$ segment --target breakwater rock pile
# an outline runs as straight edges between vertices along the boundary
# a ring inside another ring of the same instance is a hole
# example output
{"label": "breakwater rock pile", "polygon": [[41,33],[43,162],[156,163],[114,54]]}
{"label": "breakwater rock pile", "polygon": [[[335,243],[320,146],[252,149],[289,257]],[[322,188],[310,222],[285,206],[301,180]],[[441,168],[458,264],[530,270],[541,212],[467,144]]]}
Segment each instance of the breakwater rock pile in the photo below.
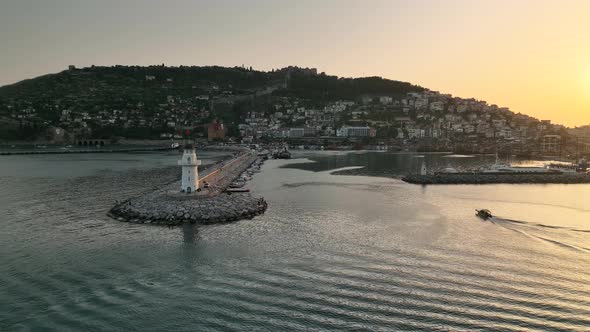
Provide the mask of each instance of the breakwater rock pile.
{"label": "breakwater rock pile", "polygon": [[560,174],[530,173],[508,173],[504,174],[492,173],[445,173],[443,174],[419,175],[408,175],[402,178],[403,181],[415,184],[498,184],[502,183],[509,184],[573,184],[590,183],[590,175],[585,173],[575,173],[571,174],[567,173]]}
{"label": "breakwater rock pile", "polygon": [[114,219],[125,222],[149,224],[178,225],[185,223],[200,224],[226,223],[243,219],[250,219],[265,212],[268,206],[265,200],[246,191],[237,193],[223,193],[232,181],[255,165],[259,167],[262,163],[255,155],[248,153],[239,153],[233,159],[221,161],[204,169],[202,173],[204,179],[208,179],[208,189],[188,194],[179,191],[180,183],[176,180],[141,196],[124,201],[115,205],[107,214]]}
{"label": "breakwater rock pile", "polygon": [[366,167],[359,167],[361,168],[356,168],[340,170],[331,172],[332,175],[360,176],[384,177],[391,178],[400,178],[402,175],[397,172],[393,170],[384,169],[376,170],[372,169],[370,170]]}
{"label": "breakwater rock pile", "polygon": [[209,197],[198,197],[182,195],[172,195],[161,192],[156,192],[142,197],[125,201],[113,207],[109,212],[109,216],[117,220],[135,223],[177,225],[185,223],[201,224],[225,223],[245,219],[250,219],[265,212],[267,208],[267,203],[263,198],[255,196],[249,193],[231,194],[221,194]]}

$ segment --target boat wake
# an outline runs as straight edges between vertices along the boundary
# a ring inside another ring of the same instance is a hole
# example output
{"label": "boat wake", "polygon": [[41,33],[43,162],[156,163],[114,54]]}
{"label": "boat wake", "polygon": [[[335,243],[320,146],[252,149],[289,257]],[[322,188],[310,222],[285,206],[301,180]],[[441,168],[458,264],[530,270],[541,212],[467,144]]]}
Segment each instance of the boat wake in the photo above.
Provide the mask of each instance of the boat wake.
{"label": "boat wake", "polygon": [[551,225],[497,217],[493,217],[488,219],[493,223],[512,231],[517,232],[528,237],[546,242],[552,244],[557,245],[563,248],[574,250],[580,252],[590,253],[590,239],[579,233],[590,233],[590,230],[580,229],[573,227]]}
{"label": "boat wake", "polygon": [[[523,201],[487,198],[486,197],[486,202],[504,203],[533,206],[542,206],[552,208],[560,208],[583,213],[590,212],[590,209],[581,208],[567,205],[560,204],[556,204],[541,202]],[[450,197],[455,199],[471,201],[474,199],[470,194],[469,196],[463,195],[447,195]]]}
{"label": "boat wake", "polygon": [[508,222],[513,223],[527,225],[545,228],[555,229],[559,229],[568,230],[576,232],[586,232],[590,233],[590,230],[583,229],[579,229],[574,227],[561,226],[553,225],[549,225],[524,221],[511,219],[495,217],[494,219]]}

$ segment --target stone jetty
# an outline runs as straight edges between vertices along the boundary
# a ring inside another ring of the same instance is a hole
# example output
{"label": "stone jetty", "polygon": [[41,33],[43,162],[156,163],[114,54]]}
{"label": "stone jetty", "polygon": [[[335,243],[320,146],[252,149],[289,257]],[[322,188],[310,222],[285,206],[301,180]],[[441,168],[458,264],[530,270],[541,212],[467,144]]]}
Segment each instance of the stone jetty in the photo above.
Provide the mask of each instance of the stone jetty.
{"label": "stone jetty", "polygon": [[267,202],[261,197],[256,196],[248,192],[238,193],[224,193],[228,185],[257,160],[256,155],[249,152],[242,152],[230,159],[222,161],[209,167],[203,171],[201,181],[207,181],[208,187],[200,191],[188,194],[179,192],[180,181],[174,181],[164,187],[138,197],[129,199],[117,204],[107,214],[114,219],[125,222],[148,224],[179,225],[184,223],[201,224],[226,223],[243,219],[250,219],[265,212],[267,208]]}
{"label": "stone jetty", "polygon": [[440,173],[436,174],[420,175],[419,174],[403,176],[402,180],[409,183],[418,184],[424,184],[428,185],[433,184],[501,184],[576,184],[590,183],[590,175],[585,173],[507,173],[503,174],[495,173]]}
{"label": "stone jetty", "polygon": [[250,193],[230,194],[223,194],[200,198],[169,195],[160,192],[156,192],[142,197],[125,201],[112,208],[108,215],[117,220],[135,223],[177,225],[184,223],[201,224],[226,223],[243,219],[250,219],[265,212],[267,205],[266,201],[261,197],[256,197]]}

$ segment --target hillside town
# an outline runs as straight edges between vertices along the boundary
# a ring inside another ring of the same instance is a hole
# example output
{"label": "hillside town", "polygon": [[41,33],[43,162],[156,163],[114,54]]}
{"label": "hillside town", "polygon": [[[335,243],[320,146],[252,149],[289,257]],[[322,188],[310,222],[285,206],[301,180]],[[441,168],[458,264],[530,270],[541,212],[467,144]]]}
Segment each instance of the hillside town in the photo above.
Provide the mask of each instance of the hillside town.
{"label": "hillside town", "polygon": [[[113,87],[95,84],[84,90],[84,94],[68,94],[58,99],[43,95],[30,99],[26,96],[0,98],[0,125],[18,131],[38,131],[43,128],[42,139],[52,142],[77,142],[89,138],[113,139],[122,138],[151,139],[180,139],[186,130],[190,130],[197,139],[249,143],[277,143],[312,149],[363,149],[417,151],[446,151],[476,153],[506,153],[526,155],[569,155],[590,153],[590,133],[581,129],[570,129],[547,120],[540,120],[482,100],[466,99],[421,88],[405,93],[381,93],[369,92],[335,100],[298,95],[292,80],[302,76],[308,79],[323,79],[315,68],[287,67],[273,72],[260,84],[245,88],[226,82],[203,82],[191,86],[189,92],[181,91],[173,77],[151,74],[141,75],[136,84],[160,93],[159,98],[137,97],[137,93],[117,96],[100,103],[89,102]],[[88,75],[86,71],[70,66],[66,72],[67,77]],[[259,75],[250,68],[239,68],[241,75]]]}
{"label": "hillside town", "polygon": [[[553,124],[548,120],[538,120],[526,115],[512,113],[509,109],[474,99],[464,99],[428,90],[421,92],[412,92],[397,100],[390,96],[364,96],[358,100],[343,100],[330,103],[320,109],[305,107],[305,100],[280,97],[268,112],[250,111],[239,126],[241,138],[247,142],[285,140],[305,146],[358,147],[377,149],[419,150],[426,151],[484,152],[493,153],[499,150],[520,154],[561,154],[571,147],[564,142],[570,135],[565,127]],[[590,153],[590,142],[577,140],[579,152]]]}

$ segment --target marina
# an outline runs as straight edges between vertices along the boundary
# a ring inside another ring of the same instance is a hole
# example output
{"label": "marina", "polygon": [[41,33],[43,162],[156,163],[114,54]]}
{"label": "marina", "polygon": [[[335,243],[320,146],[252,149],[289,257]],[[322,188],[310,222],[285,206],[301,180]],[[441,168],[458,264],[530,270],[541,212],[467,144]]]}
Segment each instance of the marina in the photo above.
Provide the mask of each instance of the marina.
{"label": "marina", "polygon": [[432,172],[428,170],[424,161],[422,162],[419,173],[402,176],[402,180],[409,183],[418,184],[495,184],[503,183],[512,184],[522,184],[526,183],[533,184],[575,184],[590,183],[590,173],[588,170],[588,163],[584,158],[575,164],[573,163],[559,163],[553,162],[543,166],[519,165],[515,166],[510,163],[500,163],[496,155],[496,162],[490,166],[460,170],[453,167],[447,167],[440,170]]}

